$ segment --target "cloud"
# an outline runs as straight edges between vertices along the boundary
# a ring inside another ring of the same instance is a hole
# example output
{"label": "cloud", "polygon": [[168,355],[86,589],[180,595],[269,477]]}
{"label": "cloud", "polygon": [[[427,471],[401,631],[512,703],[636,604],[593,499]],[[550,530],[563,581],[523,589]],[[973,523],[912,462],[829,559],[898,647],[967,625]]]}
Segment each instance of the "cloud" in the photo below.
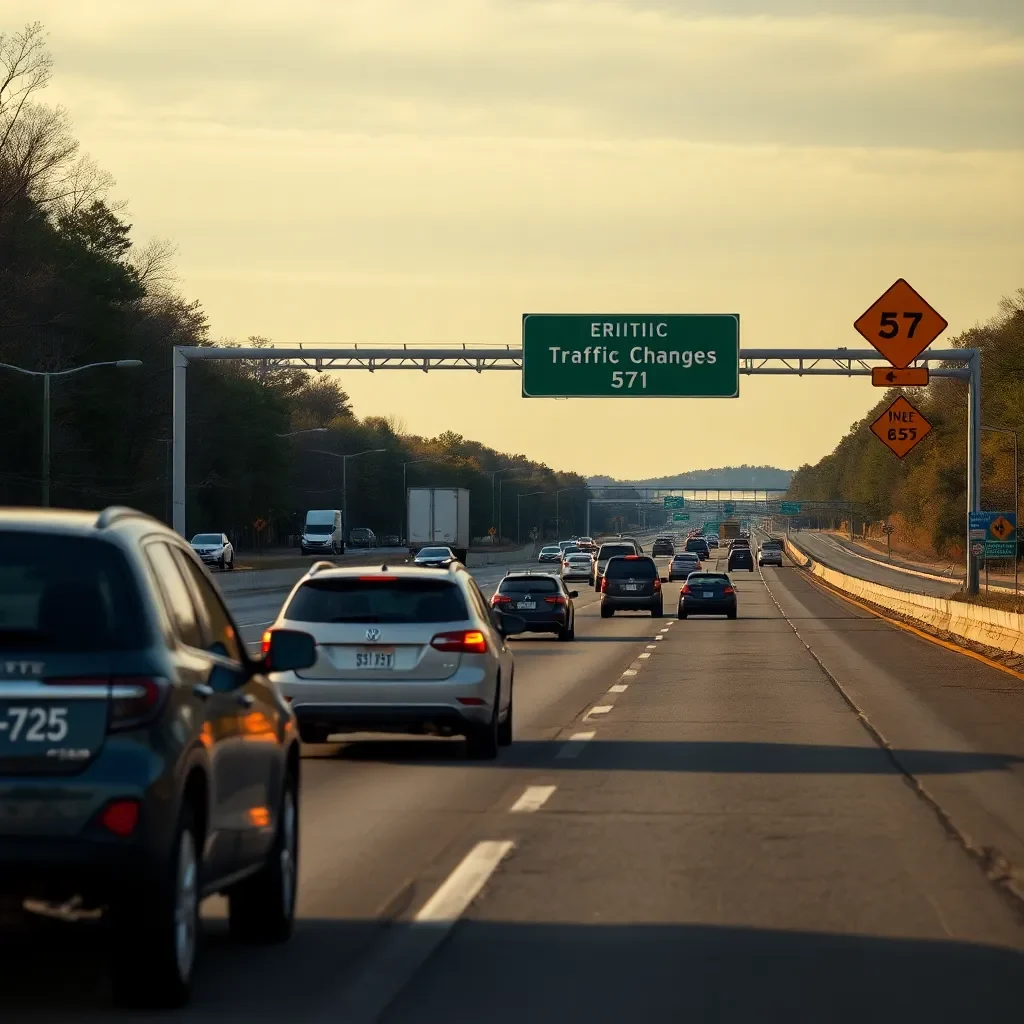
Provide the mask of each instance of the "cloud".
{"label": "cloud", "polygon": [[[124,118],[144,109],[151,118],[187,119],[263,129],[281,126],[345,133],[610,139],[668,139],[731,143],[953,149],[1024,148],[1024,34],[976,20],[920,15],[882,5],[840,5],[862,13],[800,16],[797,2],[726,5],[727,15],[707,12],[718,5],[563,0],[542,3],[517,0],[296,0],[285,15],[277,4],[227,0],[215,6],[184,0],[171,6],[110,0],[108,32],[83,19],[61,24],[60,73],[80,102]],[[923,9],[942,12],[949,6],[934,2]],[[779,14],[741,14],[754,7]]]}

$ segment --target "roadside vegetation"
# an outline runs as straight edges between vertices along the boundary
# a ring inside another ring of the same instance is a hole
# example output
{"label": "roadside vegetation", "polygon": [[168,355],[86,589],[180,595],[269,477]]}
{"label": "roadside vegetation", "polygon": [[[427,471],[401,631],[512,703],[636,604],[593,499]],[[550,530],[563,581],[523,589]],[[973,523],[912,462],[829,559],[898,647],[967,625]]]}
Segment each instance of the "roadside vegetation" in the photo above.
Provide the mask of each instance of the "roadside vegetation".
{"label": "roadside vegetation", "polygon": [[[137,241],[113,190],[113,178],[82,152],[66,110],[41,102],[53,68],[43,29],[37,22],[20,31],[0,35],[0,361],[30,370],[54,371],[107,360],[139,359],[144,365],[135,370],[94,369],[52,383],[51,505],[90,508],[127,503],[166,520],[170,504],[171,366],[173,346],[233,343],[212,335],[200,303],[181,294],[174,276],[174,247],[165,240]],[[188,521],[193,530],[226,530],[244,545],[253,542],[253,523],[265,520],[262,543],[273,543],[298,530],[304,508],[340,506],[342,461],[309,451],[315,448],[346,454],[381,447],[386,451],[348,463],[349,526],[369,526],[380,534],[402,532],[402,462],[432,459],[408,470],[408,483],[470,488],[473,534],[484,535],[491,525],[492,472],[501,469],[503,533],[514,539],[518,492],[544,492],[521,502],[523,534],[538,523],[550,534],[583,529],[587,481],[574,473],[561,473],[519,455],[502,453],[449,431],[431,439],[411,436],[398,417],[357,417],[338,377],[252,362],[194,363],[188,371]],[[42,380],[0,368],[0,505],[38,505],[41,492]],[[328,432],[289,438],[276,436],[315,426]],[[555,524],[555,491],[564,489],[558,507],[562,525]],[[257,336],[242,343],[263,348],[272,342]]]}
{"label": "roadside vegetation", "polygon": [[[794,475],[788,495],[794,500],[852,501],[871,519],[893,523],[893,545],[955,559],[964,558],[966,493],[966,381],[934,378],[926,389],[907,389],[907,396],[932,424],[933,431],[902,462],[889,452],[869,430],[870,425],[896,397],[898,391],[888,391],[861,421],[856,422],[832,453],[813,465],[802,466]],[[997,427],[1024,433],[1024,288],[1003,299],[996,314],[989,321],[937,344],[944,348],[979,348],[982,353],[982,423],[987,427]],[[1014,508],[1013,438],[1007,434],[985,431],[982,438],[982,507],[1008,511]]]}

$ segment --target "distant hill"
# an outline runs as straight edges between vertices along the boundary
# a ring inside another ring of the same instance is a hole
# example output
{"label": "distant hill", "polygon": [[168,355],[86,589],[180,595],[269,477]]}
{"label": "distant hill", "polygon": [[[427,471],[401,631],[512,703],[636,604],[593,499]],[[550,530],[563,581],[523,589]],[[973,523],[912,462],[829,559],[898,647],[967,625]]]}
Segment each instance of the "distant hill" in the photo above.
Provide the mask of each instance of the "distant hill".
{"label": "distant hill", "polygon": [[701,486],[732,488],[787,488],[795,471],[768,466],[754,466],[743,465],[690,471],[662,477],[634,480],[619,480],[606,476],[594,476],[587,479],[590,487],[623,486],[678,488]]}

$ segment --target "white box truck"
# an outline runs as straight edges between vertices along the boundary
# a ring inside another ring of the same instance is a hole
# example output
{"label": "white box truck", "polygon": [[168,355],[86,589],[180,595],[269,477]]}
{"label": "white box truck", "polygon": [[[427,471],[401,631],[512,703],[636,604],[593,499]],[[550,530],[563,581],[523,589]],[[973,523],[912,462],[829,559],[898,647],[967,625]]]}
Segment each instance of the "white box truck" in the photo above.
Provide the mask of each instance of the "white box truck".
{"label": "white box truck", "polygon": [[468,489],[458,488],[410,488],[407,493],[408,523],[407,535],[410,552],[415,552],[424,546],[443,545],[450,547],[460,561],[466,562],[470,538],[469,501],[470,493]]}
{"label": "white box truck", "polygon": [[306,514],[304,526],[300,542],[302,555],[318,554],[331,555],[345,554],[344,529],[344,518],[342,510],[309,510]]}

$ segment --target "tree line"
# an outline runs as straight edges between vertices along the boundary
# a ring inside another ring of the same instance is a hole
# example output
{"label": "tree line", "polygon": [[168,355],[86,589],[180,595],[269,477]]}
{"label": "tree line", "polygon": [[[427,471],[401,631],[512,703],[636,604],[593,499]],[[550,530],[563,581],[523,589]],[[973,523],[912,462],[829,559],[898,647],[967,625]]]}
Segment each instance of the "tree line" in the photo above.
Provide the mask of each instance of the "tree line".
{"label": "tree line", "polygon": [[[181,295],[174,278],[173,245],[163,240],[138,243],[112,194],[112,177],[82,152],[65,109],[41,102],[53,68],[42,25],[34,23],[17,32],[0,34],[0,363],[0,432],[0,504],[39,505],[43,480],[43,383],[14,369],[53,372],[121,360],[141,360],[137,368],[99,367],[50,380],[50,493],[52,506],[90,508],[125,503],[169,521],[172,351],[176,345],[203,346],[215,343],[202,305]],[[337,377],[256,360],[195,362],[189,367],[188,406],[187,518],[189,531],[225,530],[244,544],[279,542],[298,530],[307,507],[341,507],[341,461],[319,453],[351,454],[368,448],[384,450],[347,463],[348,526],[368,526],[380,535],[403,534],[403,462],[408,485],[465,486],[471,490],[471,529],[476,537],[501,522],[503,535],[514,541],[518,511],[522,533],[537,525],[546,537],[583,529],[587,480],[576,474],[558,472],[518,454],[506,454],[448,431],[432,439],[410,435],[397,417],[358,417]],[[246,338],[245,347],[267,347],[269,338]],[[267,524],[256,538],[255,523]]]}
{"label": "tree line", "polygon": [[[899,394],[890,390],[841,440],[833,452],[814,465],[803,465],[793,477],[788,496],[796,500],[851,501],[875,519],[892,521],[895,538],[919,549],[962,558],[966,541],[967,381],[932,377],[929,386],[906,395],[930,422],[934,430],[901,462],[869,430],[871,424]],[[995,316],[949,341],[950,348],[978,348],[981,352],[981,403],[983,427],[996,429],[982,431],[981,492],[983,509],[1012,510],[1020,482],[1014,478],[1013,437],[1005,431],[1024,433],[1024,288],[1013,295],[1003,299]]]}

